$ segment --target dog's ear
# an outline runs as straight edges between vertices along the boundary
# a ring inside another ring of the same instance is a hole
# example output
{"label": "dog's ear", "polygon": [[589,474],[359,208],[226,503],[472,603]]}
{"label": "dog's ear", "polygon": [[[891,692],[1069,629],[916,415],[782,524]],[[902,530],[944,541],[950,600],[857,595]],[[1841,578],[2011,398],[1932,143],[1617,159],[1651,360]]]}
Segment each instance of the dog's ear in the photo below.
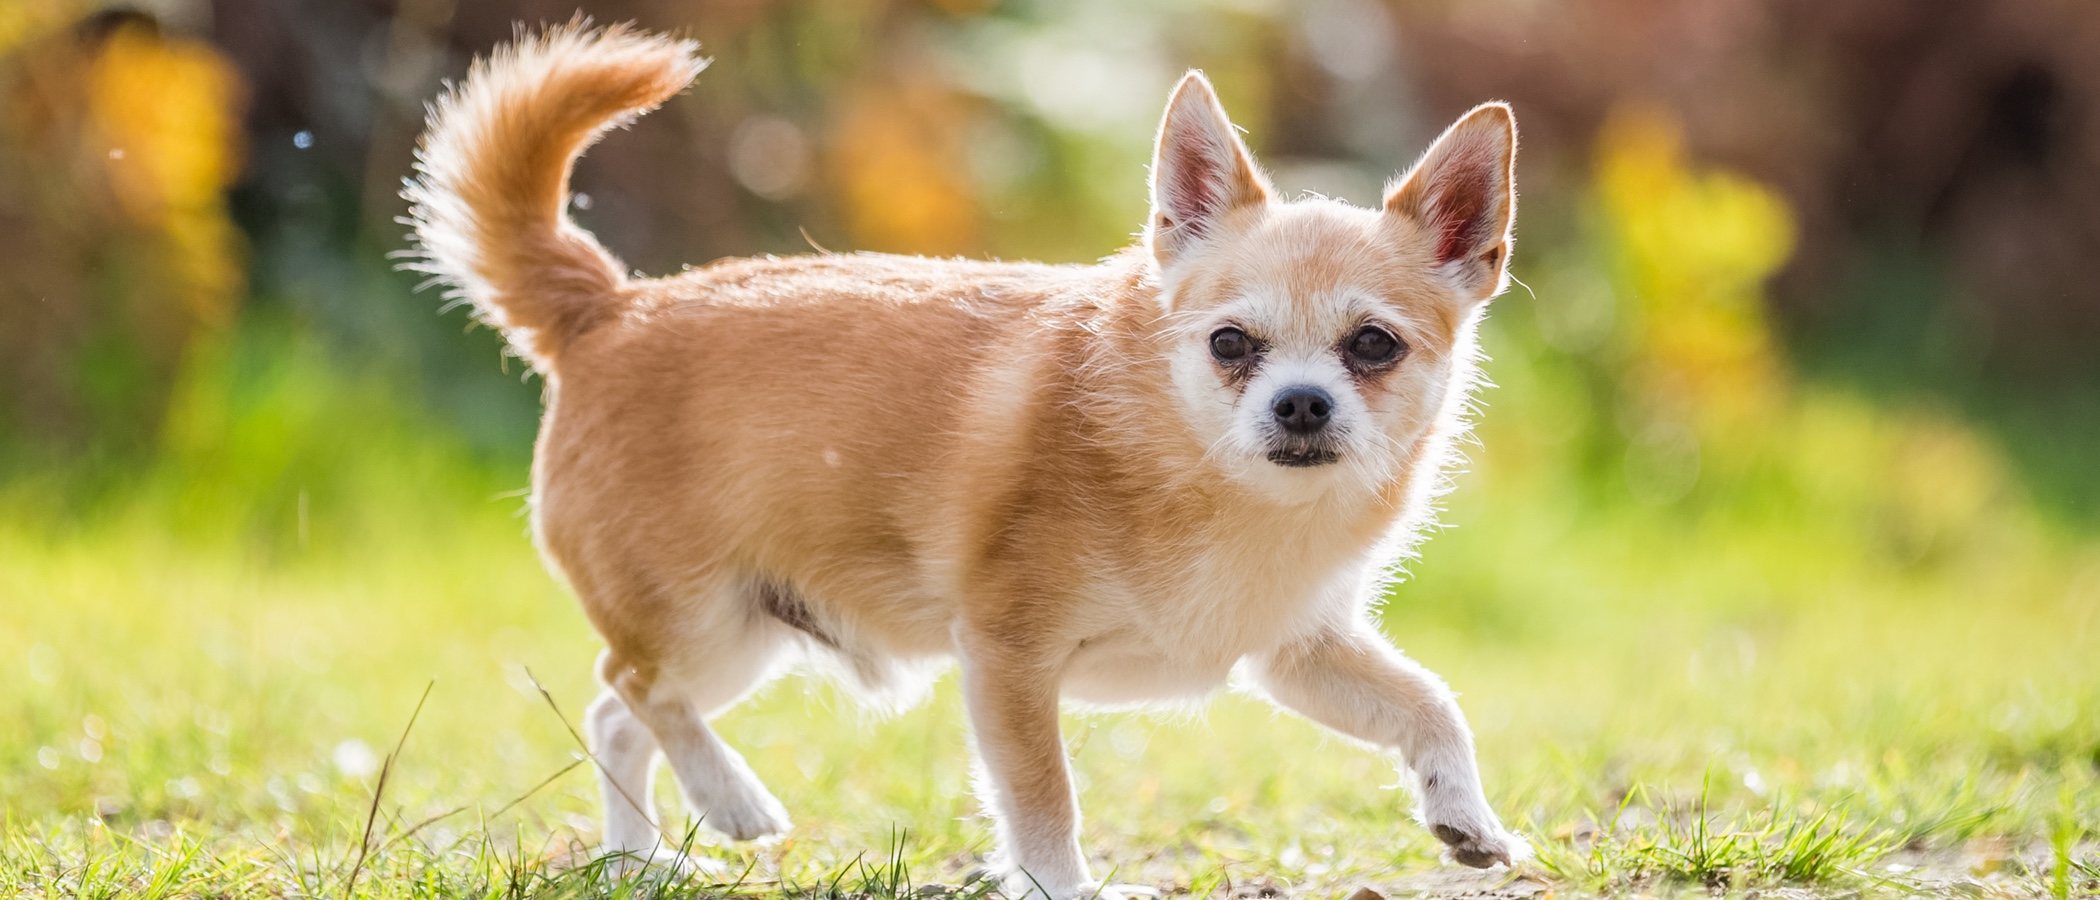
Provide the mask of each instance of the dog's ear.
{"label": "dog's ear", "polygon": [[1389,189],[1384,203],[1388,213],[1412,218],[1433,246],[1434,261],[1462,294],[1483,300],[1503,289],[1511,243],[1515,201],[1513,165],[1517,134],[1511,107],[1499,102],[1480,105],[1449,127],[1411,171]]}
{"label": "dog's ear", "polygon": [[1146,231],[1148,245],[1163,267],[1192,243],[1209,235],[1226,214],[1245,205],[1267,201],[1268,183],[1239,138],[1206,77],[1193,70],[1182,79],[1171,96],[1158,131],[1151,175],[1152,213]]}

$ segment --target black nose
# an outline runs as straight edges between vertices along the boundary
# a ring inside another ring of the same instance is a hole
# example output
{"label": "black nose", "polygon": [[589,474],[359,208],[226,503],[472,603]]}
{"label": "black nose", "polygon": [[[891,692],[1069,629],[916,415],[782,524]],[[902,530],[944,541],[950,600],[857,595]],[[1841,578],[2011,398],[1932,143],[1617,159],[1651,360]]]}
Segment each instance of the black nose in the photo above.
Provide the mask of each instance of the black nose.
{"label": "black nose", "polygon": [[1297,435],[1309,435],[1320,431],[1328,424],[1332,410],[1332,397],[1325,391],[1317,387],[1301,385],[1287,388],[1277,394],[1273,400],[1272,411],[1278,422],[1287,432]]}

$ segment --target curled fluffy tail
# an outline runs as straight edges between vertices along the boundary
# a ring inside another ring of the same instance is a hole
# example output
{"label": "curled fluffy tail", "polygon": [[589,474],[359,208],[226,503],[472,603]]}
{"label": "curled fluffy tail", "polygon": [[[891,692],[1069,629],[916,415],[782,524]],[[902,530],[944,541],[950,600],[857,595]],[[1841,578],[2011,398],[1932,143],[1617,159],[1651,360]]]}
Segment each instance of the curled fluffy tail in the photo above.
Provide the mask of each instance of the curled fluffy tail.
{"label": "curled fluffy tail", "polygon": [[417,157],[417,176],[405,187],[419,258],[405,267],[431,274],[465,298],[534,366],[545,372],[567,342],[616,310],[626,278],[625,266],[567,218],[569,172],[578,155],[608,129],[622,125],[681,91],[707,63],[697,56],[698,45],[619,26],[598,30],[579,20],[514,42],[475,64],[466,81],[433,105]]}

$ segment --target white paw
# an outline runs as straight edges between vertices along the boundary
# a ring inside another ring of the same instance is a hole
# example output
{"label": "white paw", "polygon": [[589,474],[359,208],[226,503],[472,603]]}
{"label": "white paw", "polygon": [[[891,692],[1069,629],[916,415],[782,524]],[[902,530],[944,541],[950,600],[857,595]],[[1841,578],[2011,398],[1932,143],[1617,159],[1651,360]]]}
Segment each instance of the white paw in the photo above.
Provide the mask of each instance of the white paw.
{"label": "white paw", "polygon": [[783,805],[761,786],[752,781],[722,792],[725,796],[705,804],[695,801],[692,805],[702,824],[735,840],[747,841],[782,835],[793,827]]}
{"label": "white paw", "polygon": [[1476,868],[1487,868],[1497,863],[1510,867],[1532,857],[1528,841],[1504,828],[1486,801],[1473,777],[1440,778],[1432,775],[1424,779],[1420,818],[1425,827],[1449,848],[1452,859],[1461,864]]}
{"label": "white paw", "polygon": [[604,873],[610,881],[624,881],[640,877],[679,880],[694,878],[713,878],[726,875],[728,867],[724,862],[710,858],[690,855],[675,848],[659,847],[649,851],[631,850],[607,847],[600,850]]}
{"label": "white paw", "polygon": [[1475,868],[1487,868],[1497,863],[1510,867],[1532,857],[1532,850],[1524,838],[1503,828],[1490,817],[1483,824],[1478,821],[1465,825],[1431,822],[1429,826],[1432,834],[1448,846],[1453,859],[1461,864]]}

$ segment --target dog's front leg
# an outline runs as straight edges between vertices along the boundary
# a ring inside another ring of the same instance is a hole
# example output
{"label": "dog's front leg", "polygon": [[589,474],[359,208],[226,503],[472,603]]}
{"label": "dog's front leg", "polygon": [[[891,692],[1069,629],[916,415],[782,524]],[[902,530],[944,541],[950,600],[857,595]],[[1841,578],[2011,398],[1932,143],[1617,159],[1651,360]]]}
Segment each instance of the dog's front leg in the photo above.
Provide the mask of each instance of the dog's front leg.
{"label": "dog's front leg", "polygon": [[987,634],[964,635],[959,646],[963,691],[980,763],[980,792],[996,821],[999,847],[993,868],[1007,897],[1061,900],[1093,895],[1096,887],[1088,871],[1079,842],[1080,816],[1060,733],[1058,698],[1062,659],[1046,654],[1039,648]]}
{"label": "dog's front leg", "polygon": [[1399,752],[1418,778],[1421,790],[1421,819],[1434,835],[1450,846],[1455,860],[1482,869],[1496,862],[1508,864],[1531,854],[1524,839],[1505,830],[1485,799],[1477,769],[1472,736],[1451,690],[1440,678],[1401,653],[1368,623],[1351,628],[1328,630],[1255,660],[1253,671],[1257,683],[1279,703],[1344,734]]}

